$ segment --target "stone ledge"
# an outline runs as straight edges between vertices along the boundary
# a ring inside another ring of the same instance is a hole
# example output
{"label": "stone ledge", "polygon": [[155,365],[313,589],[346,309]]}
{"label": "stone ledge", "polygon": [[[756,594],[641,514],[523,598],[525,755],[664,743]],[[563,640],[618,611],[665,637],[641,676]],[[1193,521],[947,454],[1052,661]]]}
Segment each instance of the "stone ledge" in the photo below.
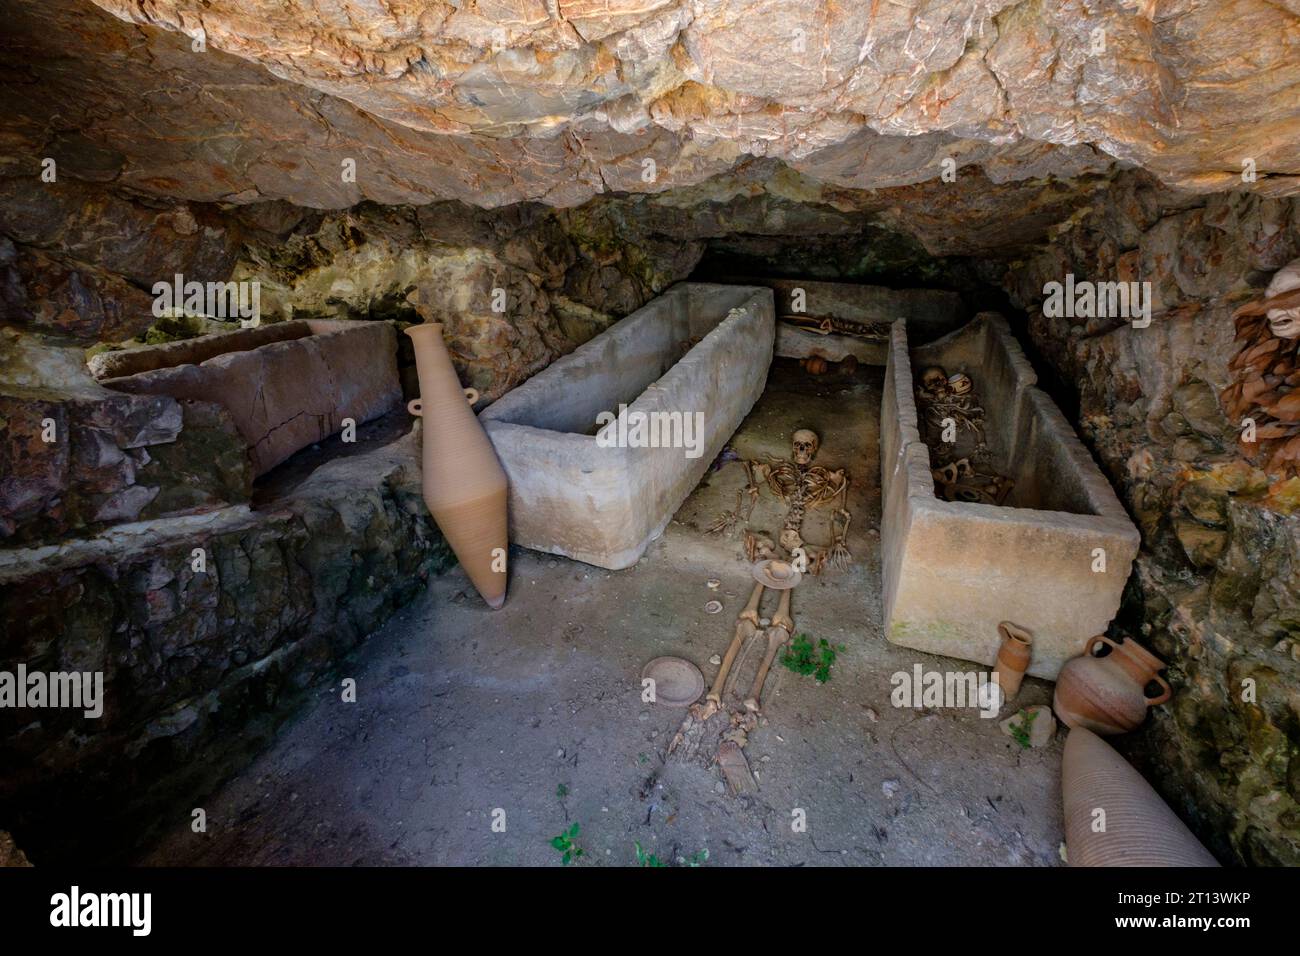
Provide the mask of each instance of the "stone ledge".
{"label": "stone ledge", "polygon": [[[213,787],[261,746],[302,695],[400,607],[420,593],[428,576],[451,562],[420,500],[417,441],[409,436],[324,464],[264,508],[226,507],[208,513],[126,524],[71,543],[0,552],[0,670],[99,671],[104,674],[104,714],[96,720],[68,710],[0,711],[0,817],[40,862],[121,858],[128,832],[141,839],[161,820],[184,824],[183,802]],[[203,552],[204,570],[195,570],[194,549]]]}

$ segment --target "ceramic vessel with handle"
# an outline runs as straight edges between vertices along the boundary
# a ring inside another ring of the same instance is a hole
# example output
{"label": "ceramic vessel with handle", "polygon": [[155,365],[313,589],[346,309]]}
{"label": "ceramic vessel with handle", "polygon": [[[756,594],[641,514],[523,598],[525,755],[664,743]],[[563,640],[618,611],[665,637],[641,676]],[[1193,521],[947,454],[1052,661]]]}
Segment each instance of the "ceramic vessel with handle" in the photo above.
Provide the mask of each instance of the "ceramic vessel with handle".
{"label": "ceramic vessel with handle", "polygon": [[[1165,667],[1164,662],[1132,640],[1125,639],[1117,643],[1102,634],[1089,639],[1082,656],[1066,661],[1057,678],[1053,706],[1058,717],[1070,728],[1082,726],[1100,735],[1115,735],[1133,730],[1144,721],[1148,708],[1166,702],[1172,695],[1171,687],[1157,672]],[[1154,681],[1163,689],[1156,697],[1146,697],[1146,687]],[[1100,657],[1093,656],[1094,649],[1102,642],[1111,648],[1110,653]]]}
{"label": "ceramic vessel with handle", "polygon": [[504,604],[507,583],[506,558],[508,543],[507,512],[508,480],[487,435],[470,407],[479,395],[474,389],[462,389],[444,342],[441,323],[425,323],[405,329],[414,346],[421,397],[408,405],[409,412],[422,418],[422,478],[424,499],[433,517],[475,587],[493,609]]}
{"label": "ceramic vessel with handle", "polygon": [[997,627],[1002,640],[998,653],[994,670],[1004,700],[1011,700],[1017,695],[1032,655],[1032,635],[1026,630],[1008,621],[1002,621]]}

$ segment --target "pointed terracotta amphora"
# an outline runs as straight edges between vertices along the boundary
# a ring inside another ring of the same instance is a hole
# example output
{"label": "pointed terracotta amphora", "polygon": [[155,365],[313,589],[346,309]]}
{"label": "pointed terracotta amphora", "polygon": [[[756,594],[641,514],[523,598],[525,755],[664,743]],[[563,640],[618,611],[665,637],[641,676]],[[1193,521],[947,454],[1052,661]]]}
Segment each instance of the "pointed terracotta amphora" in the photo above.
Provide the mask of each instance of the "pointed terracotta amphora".
{"label": "pointed terracotta amphora", "polygon": [[1063,816],[1069,866],[1216,867],[1218,863],[1159,796],[1142,775],[1102,739],[1081,725],[1069,732],[1064,748],[1062,767]]}
{"label": "pointed terracotta amphora", "polygon": [[405,329],[414,346],[421,397],[408,404],[408,411],[422,418],[422,485],[426,505],[474,586],[494,610],[504,604],[507,584],[506,559],[508,544],[507,515],[507,478],[492,445],[470,406],[479,398],[476,390],[462,388],[443,339],[443,324],[429,322]]}

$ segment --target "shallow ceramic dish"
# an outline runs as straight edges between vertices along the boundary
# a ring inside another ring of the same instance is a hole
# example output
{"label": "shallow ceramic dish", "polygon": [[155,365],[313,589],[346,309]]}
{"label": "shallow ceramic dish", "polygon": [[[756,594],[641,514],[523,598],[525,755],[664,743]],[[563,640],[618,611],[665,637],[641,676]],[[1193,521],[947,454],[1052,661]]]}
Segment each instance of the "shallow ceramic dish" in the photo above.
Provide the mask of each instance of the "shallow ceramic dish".
{"label": "shallow ceramic dish", "polygon": [[777,590],[785,590],[793,588],[799,584],[803,575],[788,562],[775,559],[768,559],[756,563],[753,567],[752,572],[755,581],[770,589]]}
{"label": "shallow ceramic dish", "polygon": [[697,700],[704,691],[705,683],[702,673],[692,662],[676,657],[659,657],[648,662],[642,670],[641,677],[655,680],[655,703],[673,707],[685,707]]}

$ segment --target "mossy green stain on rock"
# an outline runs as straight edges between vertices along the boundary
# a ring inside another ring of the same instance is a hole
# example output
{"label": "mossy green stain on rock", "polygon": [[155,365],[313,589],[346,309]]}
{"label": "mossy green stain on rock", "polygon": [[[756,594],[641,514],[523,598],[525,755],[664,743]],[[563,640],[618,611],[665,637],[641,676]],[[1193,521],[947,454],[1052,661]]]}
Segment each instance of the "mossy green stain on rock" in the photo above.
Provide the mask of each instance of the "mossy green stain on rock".
{"label": "mossy green stain on rock", "polygon": [[140,514],[144,519],[204,506],[246,503],[252,498],[253,472],[245,441],[224,409],[213,403],[182,401],[183,429],[174,442],[156,445],[150,449],[150,463],[139,469],[139,481],[158,486],[159,494]]}
{"label": "mossy green stain on rock", "polygon": [[[922,622],[896,620],[889,626],[889,639],[896,643],[902,643],[909,638],[922,638],[928,641],[954,641],[966,639],[961,625],[947,620],[932,619]],[[933,653],[942,653],[937,650]]]}

